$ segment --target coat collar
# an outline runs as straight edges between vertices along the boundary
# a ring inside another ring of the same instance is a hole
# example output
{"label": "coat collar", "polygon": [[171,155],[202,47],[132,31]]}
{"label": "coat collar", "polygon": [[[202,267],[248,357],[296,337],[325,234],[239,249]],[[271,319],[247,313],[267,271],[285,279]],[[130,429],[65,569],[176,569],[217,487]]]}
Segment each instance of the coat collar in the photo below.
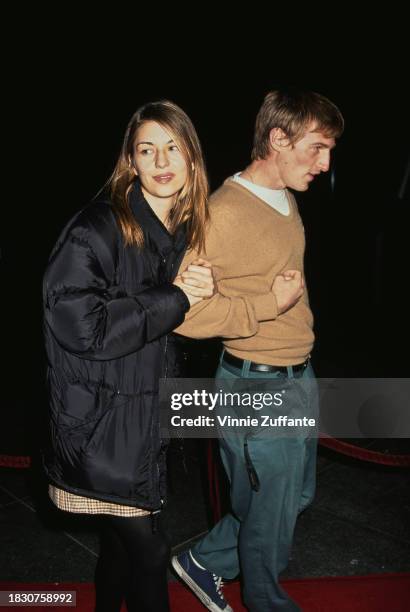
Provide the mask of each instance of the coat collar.
{"label": "coat collar", "polygon": [[162,255],[166,256],[173,250],[177,253],[181,253],[186,247],[186,229],[185,224],[179,227],[174,235],[170,234],[167,229],[153,211],[143,195],[139,179],[136,179],[130,192],[129,200],[131,209],[135,218],[143,230],[145,236],[149,236],[150,240],[155,244],[158,250]]}

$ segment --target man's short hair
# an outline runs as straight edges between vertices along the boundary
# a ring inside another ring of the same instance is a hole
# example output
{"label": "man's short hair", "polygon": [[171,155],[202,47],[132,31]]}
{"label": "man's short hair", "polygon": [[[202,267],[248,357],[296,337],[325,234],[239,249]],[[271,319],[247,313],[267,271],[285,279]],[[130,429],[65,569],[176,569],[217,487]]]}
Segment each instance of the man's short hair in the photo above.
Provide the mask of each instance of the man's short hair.
{"label": "man's short hair", "polygon": [[273,128],[281,128],[293,144],[302,138],[308,126],[314,122],[316,130],[322,132],[328,137],[338,138],[342,134],[344,127],[343,117],[339,109],[327,98],[315,92],[298,90],[275,90],[267,94],[259,111],[256,120],[252,153],[252,160],[265,159],[270,151],[269,135]]}

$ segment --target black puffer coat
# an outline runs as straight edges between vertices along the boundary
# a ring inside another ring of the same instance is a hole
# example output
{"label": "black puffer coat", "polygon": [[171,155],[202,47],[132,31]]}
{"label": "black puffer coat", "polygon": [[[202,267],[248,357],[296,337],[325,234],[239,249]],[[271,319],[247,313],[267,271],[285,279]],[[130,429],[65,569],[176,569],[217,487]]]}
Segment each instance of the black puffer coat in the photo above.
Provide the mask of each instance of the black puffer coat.
{"label": "black puffer coat", "polygon": [[45,452],[44,461],[46,472],[51,482],[68,491],[103,500],[157,510],[165,496],[165,449],[159,436],[158,383],[166,368],[167,334],[182,322],[190,305],[184,293],[172,283],[185,250],[184,229],[171,236],[144,199],[137,181],[130,196],[131,208],[145,235],[145,244],[142,250],[125,246],[110,203],[106,201],[94,202],[71,220],[62,233],[51,255],[44,282],[45,337],[48,360],[48,379],[50,398],[51,448]]}

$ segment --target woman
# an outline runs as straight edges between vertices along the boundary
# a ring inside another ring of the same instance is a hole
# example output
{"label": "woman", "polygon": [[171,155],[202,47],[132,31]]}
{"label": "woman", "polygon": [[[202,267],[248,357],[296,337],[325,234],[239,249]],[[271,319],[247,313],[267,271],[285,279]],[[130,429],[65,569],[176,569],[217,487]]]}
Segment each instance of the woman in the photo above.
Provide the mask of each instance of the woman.
{"label": "woman", "polygon": [[119,611],[124,595],[129,610],[160,612],[168,610],[166,571],[168,546],[157,520],[165,495],[165,447],[159,436],[158,381],[173,364],[166,336],[182,322],[189,307],[213,294],[213,282],[209,264],[204,260],[196,260],[182,277],[175,278],[186,247],[203,247],[208,187],[203,157],[195,129],[186,114],[170,101],[159,101],[142,106],[132,117],[126,132],[120,156],[102,197],[77,214],[64,229],[51,255],[44,282],[45,335],[48,360],[52,450],[45,455],[45,468],[50,482],[49,495],[61,510],[101,515],[102,531],[100,555],[96,571],[96,611]]}

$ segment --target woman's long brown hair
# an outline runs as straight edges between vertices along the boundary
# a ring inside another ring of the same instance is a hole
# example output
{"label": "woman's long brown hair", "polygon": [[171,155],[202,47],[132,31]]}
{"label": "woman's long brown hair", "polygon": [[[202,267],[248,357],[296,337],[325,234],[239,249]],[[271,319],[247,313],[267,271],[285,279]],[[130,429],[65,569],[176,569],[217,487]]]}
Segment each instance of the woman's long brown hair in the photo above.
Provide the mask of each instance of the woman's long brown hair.
{"label": "woman's long brown hair", "polygon": [[207,205],[209,188],[205,164],[200,143],[192,122],[183,110],[171,101],[162,100],[149,103],[139,108],[132,117],[129,123],[125,134],[121,152],[113,172],[106,185],[109,190],[120,227],[126,244],[142,247],[144,242],[142,229],[135,219],[129,204],[129,194],[135,179],[135,173],[131,163],[134,155],[136,132],[143,123],[149,121],[155,121],[165,129],[179,147],[185,159],[187,167],[187,181],[178,196],[170,214],[170,233],[174,233],[182,223],[186,223],[187,231],[187,243],[190,248],[194,248],[200,251],[204,249],[205,237],[205,225],[208,218],[208,212]]}

